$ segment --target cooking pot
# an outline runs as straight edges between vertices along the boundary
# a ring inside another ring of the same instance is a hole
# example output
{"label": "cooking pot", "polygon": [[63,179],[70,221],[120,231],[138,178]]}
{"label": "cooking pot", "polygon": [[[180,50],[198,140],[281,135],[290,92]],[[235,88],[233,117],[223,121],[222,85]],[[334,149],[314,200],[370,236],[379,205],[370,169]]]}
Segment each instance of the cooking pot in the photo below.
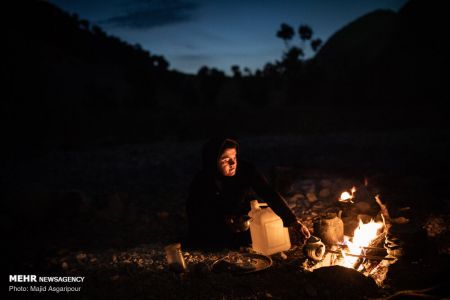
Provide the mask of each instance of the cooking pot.
{"label": "cooking pot", "polygon": [[338,244],[343,242],[344,238],[344,227],[343,222],[341,218],[341,210],[338,214],[334,213],[327,213],[323,215],[318,219],[314,223],[314,232],[325,244],[330,245]]}

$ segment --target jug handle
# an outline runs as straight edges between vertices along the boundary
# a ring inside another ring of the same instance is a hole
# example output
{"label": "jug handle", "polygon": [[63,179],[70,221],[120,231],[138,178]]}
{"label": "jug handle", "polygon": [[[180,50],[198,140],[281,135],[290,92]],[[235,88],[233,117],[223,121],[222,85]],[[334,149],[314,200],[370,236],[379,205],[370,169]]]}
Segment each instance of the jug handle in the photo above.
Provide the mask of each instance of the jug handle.
{"label": "jug handle", "polygon": [[[319,259],[323,259],[322,258],[325,252],[325,246],[322,242],[319,247],[316,250],[316,254]],[[317,255],[317,251],[321,251],[319,253],[319,255]]]}
{"label": "jug handle", "polygon": [[342,210],[339,210],[338,215],[338,216],[341,220]]}

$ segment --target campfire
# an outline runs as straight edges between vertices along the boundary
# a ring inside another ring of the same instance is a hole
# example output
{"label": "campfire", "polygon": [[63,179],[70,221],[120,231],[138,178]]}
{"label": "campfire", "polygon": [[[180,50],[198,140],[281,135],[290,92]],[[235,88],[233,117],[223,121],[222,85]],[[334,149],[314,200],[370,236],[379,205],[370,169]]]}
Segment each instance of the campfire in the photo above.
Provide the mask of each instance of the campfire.
{"label": "campfire", "polygon": [[[395,263],[401,255],[401,246],[398,240],[389,234],[390,223],[390,219],[387,208],[381,201],[378,195],[374,199],[379,207],[378,222],[372,217],[368,220],[363,220],[361,216],[358,216],[358,225],[351,235],[344,235],[343,232],[344,223],[341,218],[342,209],[337,213],[328,213],[321,216],[316,220],[314,228],[314,234],[322,240],[326,247],[326,250],[321,257],[321,259],[308,259],[305,263],[304,268],[312,271],[319,268],[333,266],[341,266],[354,269],[369,277],[373,278],[377,284],[381,286],[386,277],[389,265]],[[342,193],[338,200],[341,205],[345,205],[345,208],[350,208],[354,203],[356,188],[353,186],[350,192],[346,191]]]}

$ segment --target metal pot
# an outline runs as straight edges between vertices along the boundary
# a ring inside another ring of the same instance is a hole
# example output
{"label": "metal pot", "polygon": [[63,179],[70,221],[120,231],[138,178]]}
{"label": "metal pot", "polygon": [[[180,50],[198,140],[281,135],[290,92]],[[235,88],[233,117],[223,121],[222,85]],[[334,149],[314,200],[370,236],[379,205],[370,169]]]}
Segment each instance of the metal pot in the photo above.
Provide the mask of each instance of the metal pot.
{"label": "metal pot", "polygon": [[328,213],[322,216],[314,222],[314,233],[319,237],[320,237],[323,242],[328,245],[332,245],[342,243],[344,239],[344,226],[343,222],[341,218],[341,210],[338,214],[334,213]]}

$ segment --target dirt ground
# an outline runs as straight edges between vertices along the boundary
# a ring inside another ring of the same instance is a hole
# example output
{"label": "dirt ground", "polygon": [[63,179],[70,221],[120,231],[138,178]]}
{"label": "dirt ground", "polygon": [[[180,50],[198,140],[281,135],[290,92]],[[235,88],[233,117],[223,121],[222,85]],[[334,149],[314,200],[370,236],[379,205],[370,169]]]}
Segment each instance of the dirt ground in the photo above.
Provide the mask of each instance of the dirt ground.
{"label": "dirt ground", "polygon": [[[372,207],[373,195],[378,194],[387,205],[392,218],[404,218],[408,220],[392,228],[403,244],[405,254],[389,268],[387,278],[379,288],[372,280],[353,270],[338,267],[324,268],[311,272],[302,269],[304,258],[300,246],[294,243],[290,251],[272,256],[273,266],[260,272],[239,276],[211,271],[211,262],[227,254],[229,250],[213,253],[182,249],[189,269],[185,274],[176,274],[167,267],[163,247],[169,243],[183,241],[186,233],[186,220],[184,205],[190,180],[200,168],[200,151],[203,141],[186,141],[168,140],[151,144],[95,146],[53,150],[34,158],[6,162],[1,173],[4,195],[1,226],[6,229],[8,259],[7,270],[9,274],[42,274],[46,276],[86,276],[86,281],[81,286],[81,292],[41,293],[43,297],[86,299],[105,297],[113,299],[283,299],[313,298],[324,299],[398,298],[414,294],[442,299],[450,295],[444,284],[449,267],[450,242],[448,218],[450,214],[448,159],[450,141],[445,130],[412,129],[389,132],[385,131],[277,136],[243,136],[239,138],[242,157],[255,163],[285,198],[293,210],[311,229],[314,217],[335,205],[337,194],[354,186],[361,187],[366,183],[368,193],[363,200]],[[307,192],[313,192],[317,199],[312,202]]]}

